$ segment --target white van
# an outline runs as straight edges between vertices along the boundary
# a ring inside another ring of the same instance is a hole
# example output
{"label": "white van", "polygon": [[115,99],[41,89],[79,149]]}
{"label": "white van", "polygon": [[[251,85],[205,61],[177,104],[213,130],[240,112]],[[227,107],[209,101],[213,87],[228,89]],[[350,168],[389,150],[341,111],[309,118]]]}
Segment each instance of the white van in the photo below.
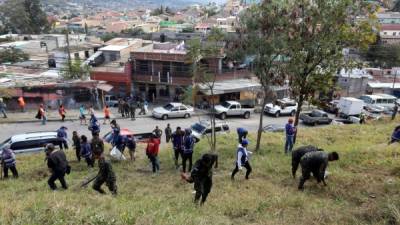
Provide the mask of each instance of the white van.
{"label": "white van", "polygon": [[380,108],[384,111],[388,109],[391,110],[392,110],[395,105],[397,98],[394,96],[386,94],[377,94],[373,95],[364,95],[359,97],[359,99],[363,100],[365,104],[364,107],[367,108],[369,107]]}
{"label": "white van", "polygon": [[56,147],[60,145],[61,140],[57,136],[57,132],[31,132],[33,133],[28,133],[15,135],[0,143],[0,153],[5,145],[9,146],[11,150],[13,150],[16,154],[19,153],[37,152],[44,151],[46,145],[50,143],[54,144]]}

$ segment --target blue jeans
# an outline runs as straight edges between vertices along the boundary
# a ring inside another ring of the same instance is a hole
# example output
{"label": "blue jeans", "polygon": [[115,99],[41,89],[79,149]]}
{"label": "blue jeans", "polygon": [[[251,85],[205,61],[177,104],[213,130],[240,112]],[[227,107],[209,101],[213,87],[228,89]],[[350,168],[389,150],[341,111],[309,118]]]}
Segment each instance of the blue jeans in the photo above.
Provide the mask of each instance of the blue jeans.
{"label": "blue jeans", "polygon": [[42,116],[42,125],[45,125],[47,121],[47,117],[46,116]]}
{"label": "blue jeans", "polygon": [[153,172],[154,173],[158,172],[160,169],[159,163],[158,156],[150,155],[148,157],[150,160],[152,164],[152,168]]}
{"label": "blue jeans", "polygon": [[285,155],[286,154],[292,151],[294,143],[294,135],[286,135],[285,151]]}

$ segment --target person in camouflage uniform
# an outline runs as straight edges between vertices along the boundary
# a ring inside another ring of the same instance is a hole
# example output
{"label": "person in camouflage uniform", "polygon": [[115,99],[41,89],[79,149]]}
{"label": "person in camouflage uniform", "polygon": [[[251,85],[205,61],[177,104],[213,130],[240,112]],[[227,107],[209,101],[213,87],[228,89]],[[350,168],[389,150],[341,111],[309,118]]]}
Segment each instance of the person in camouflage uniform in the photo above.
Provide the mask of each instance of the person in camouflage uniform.
{"label": "person in camouflage uniform", "polygon": [[292,152],[292,174],[294,179],[296,176],[296,172],[300,163],[301,158],[307,153],[309,152],[318,151],[322,151],[324,150],[311,145],[307,146],[303,146],[298,148]]}
{"label": "person in camouflage uniform", "polygon": [[102,139],[100,137],[99,139],[99,134],[95,134],[97,135],[94,135],[91,141],[91,148],[94,158],[97,155],[101,155],[104,151],[104,143]]}
{"label": "person in camouflage uniform", "polygon": [[130,111],[130,116],[131,120],[135,120],[136,113],[137,103],[134,99],[135,98],[132,98],[129,103]]}
{"label": "person in camouflage uniform", "polygon": [[303,190],[305,181],[309,179],[312,172],[315,179],[316,177],[318,184],[322,181],[325,186],[326,186],[325,177],[325,172],[329,161],[334,161],[339,160],[339,156],[337,152],[325,153],[327,152],[319,151],[312,151],[314,152],[309,152],[304,155],[301,159],[300,163],[302,170],[302,176],[300,180],[298,188],[299,190]]}
{"label": "person in camouflage uniform", "polygon": [[102,155],[96,155],[96,159],[98,159],[99,171],[92,188],[102,194],[105,194],[105,191],[100,187],[105,183],[107,184],[106,185],[112,194],[116,196],[117,192],[116,177],[111,165],[110,161],[106,160],[105,159],[104,154],[100,154]]}

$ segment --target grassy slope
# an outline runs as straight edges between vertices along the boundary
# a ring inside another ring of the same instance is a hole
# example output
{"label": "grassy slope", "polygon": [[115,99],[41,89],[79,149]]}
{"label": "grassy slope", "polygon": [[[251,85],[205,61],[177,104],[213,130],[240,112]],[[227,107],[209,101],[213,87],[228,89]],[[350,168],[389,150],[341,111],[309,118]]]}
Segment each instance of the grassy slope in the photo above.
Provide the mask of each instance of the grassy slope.
{"label": "grassy slope", "polygon": [[[264,134],[261,153],[253,155],[252,161],[254,172],[250,181],[244,181],[243,174],[238,174],[236,182],[232,183],[229,178],[233,163],[236,144],[234,135],[229,137],[221,136],[218,143],[220,156],[220,167],[215,173],[214,186],[205,207],[194,207],[192,203],[192,186],[181,181],[178,173],[173,167],[171,149],[163,149],[161,156],[161,176],[151,179],[150,169],[140,147],[140,160],[134,163],[126,162],[115,164],[120,195],[116,198],[98,195],[90,189],[82,189],[76,188],[83,178],[96,173],[97,168],[88,170],[83,163],[72,162],[74,172],[66,178],[71,188],[67,191],[50,192],[47,186],[47,171],[43,161],[43,155],[25,156],[18,156],[18,168],[21,174],[20,180],[0,181],[0,224],[195,224],[375,224],[400,223],[400,160],[396,155],[399,151],[399,145],[387,146],[387,138],[395,125],[394,123],[371,125],[301,129],[298,146],[305,144],[315,144],[330,151],[335,150],[340,153],[341,160],[330,165],[328,169],[331,174],[327,181],[328,187],[317,185],[315,181],[307,182],[305,192],[300,192],[296,189],[298,180],[290,177],[290,158],[282,154],[283,138],[282,134]],[[205,141],[196,146],[196,158],[208,149]],[[68,155],[73,158],[72,151]],[[249,140],[255,140],[253,135]]]}

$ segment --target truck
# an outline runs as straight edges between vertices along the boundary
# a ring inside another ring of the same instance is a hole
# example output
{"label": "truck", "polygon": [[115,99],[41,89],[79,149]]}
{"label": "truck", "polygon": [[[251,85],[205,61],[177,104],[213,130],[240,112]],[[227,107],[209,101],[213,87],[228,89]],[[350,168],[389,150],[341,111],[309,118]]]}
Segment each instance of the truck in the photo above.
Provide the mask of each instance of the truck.
{"label": "truck", "polygon": [[362,100],[351,97],[342,97],[339,101],[338,106],[341,117],[347,118],[351,116],[357,116],[361,114],[363,110],[364,104],[364,103]]}
{"label": "truck", "polygon": [[314,126],[318,124],[330,124],[332,121],[332,119],[327,116],[329,115],[325,112],[321,110],[313,110],[312,112],[308,113],[301,113],[299,119],[305,124]]}
{"label": "truck", "polygon": [[243,108],[241,104],[239,102],[235,101],[227,101],[223,102],[219,105],[215,106],[214,110],[215,110],[216,115],[221,119],[224,120],[229,116],[241,116],[245,118],[246,119],[250,118],[251,114],[251,112],[254,110],[251,108]]}
{"label": "truck", "polygon": [[286,98],[285,98],[278,100],[274,103],[270,103],[266,105],[264,109],[264,113],[275,116],[275,117],[279,117],[282,115],[286,115],[295,116],[295,114],[297,110],[297,104],[294,100]]}

